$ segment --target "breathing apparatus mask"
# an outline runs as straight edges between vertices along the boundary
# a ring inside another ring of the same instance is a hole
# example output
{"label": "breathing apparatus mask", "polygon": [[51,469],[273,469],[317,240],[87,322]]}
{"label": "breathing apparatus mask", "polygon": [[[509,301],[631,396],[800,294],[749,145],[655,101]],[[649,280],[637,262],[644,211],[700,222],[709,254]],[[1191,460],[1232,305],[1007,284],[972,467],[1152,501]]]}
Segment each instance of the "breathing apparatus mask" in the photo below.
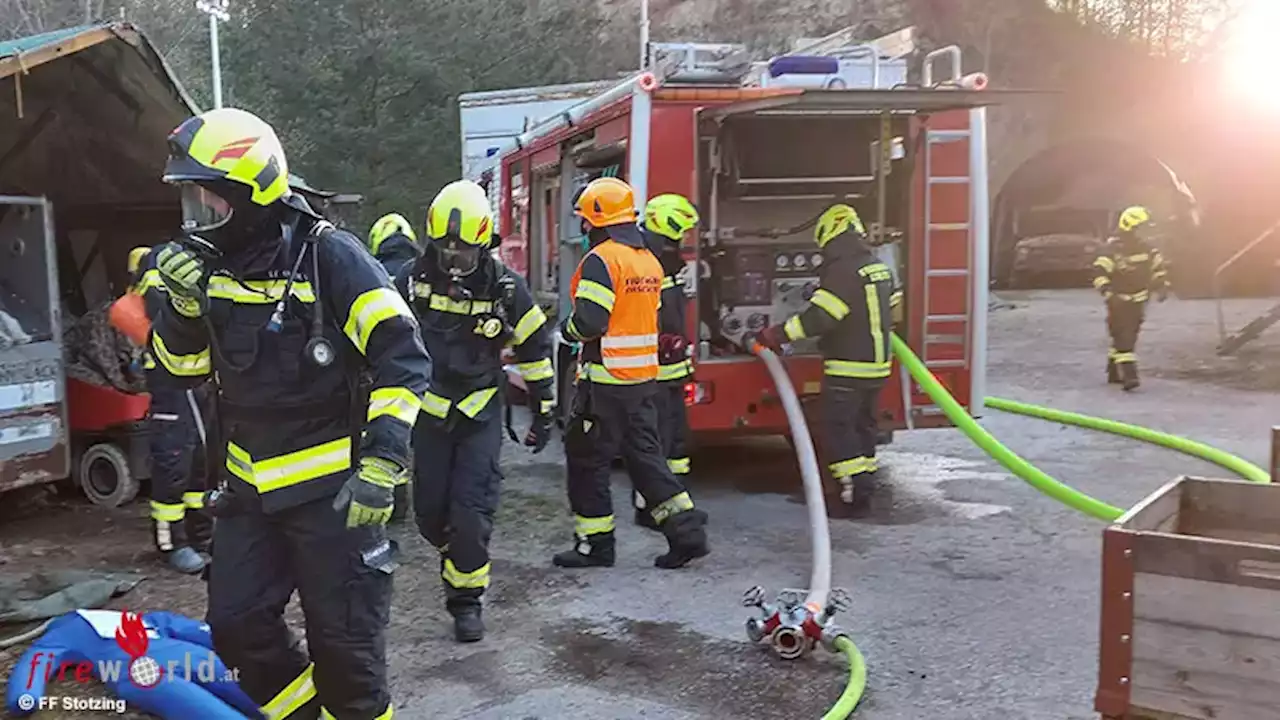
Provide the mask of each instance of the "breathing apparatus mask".
{"label": "breathing apparatus mask", "polygon": [[243,249],[275,230],[276,213],[271,206],[262,206],[252,202],[249,189],[236,183],[222,182],[198,183],[186,182],[179,185],[182,216],[182,230],[189,248],[205,257],[214,258]]}

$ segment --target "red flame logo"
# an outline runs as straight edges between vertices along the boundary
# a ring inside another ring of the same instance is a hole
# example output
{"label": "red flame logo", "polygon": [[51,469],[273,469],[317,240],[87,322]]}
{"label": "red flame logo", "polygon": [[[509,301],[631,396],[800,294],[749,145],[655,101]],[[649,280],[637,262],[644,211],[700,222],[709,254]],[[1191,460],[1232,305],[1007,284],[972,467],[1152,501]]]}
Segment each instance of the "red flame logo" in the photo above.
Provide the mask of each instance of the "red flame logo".
{"label": "red flame logo", "polygon": [[228,143],[221,147],[215,154],[211,161],[211,164],[216,164],[222,159],[240,159],[261,139],[258,137],[248,137]]}
{"label": "red flame logo", "polygon": [[115,634],[116,641],[122,650],[126,652],[131,658],[137,658],[143,656],[147,649],[149,641],[145,625],[137,614],[124,611],[122,615],[120,625]]}

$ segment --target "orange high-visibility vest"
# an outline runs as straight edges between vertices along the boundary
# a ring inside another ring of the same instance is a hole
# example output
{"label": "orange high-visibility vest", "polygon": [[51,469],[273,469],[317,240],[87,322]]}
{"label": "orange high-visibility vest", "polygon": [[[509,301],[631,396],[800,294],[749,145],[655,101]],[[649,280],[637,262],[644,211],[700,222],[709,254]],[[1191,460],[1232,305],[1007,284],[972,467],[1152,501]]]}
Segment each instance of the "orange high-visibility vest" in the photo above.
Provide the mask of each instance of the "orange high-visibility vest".
{"label": "orange high-visibility vest", "polygon": [[[615,298],[607,329],[599,341],[600,360],[607,378],[595,372],[588,372],[592,380],[622,384],[633,384],[656,380],[658,373],[658,314],[663,273],[660,263],[647,249],[637,248],[607,239],[591,251],[606,263]],[[571,281],[571,295],[576,296],[582,272],[581,263]],[[588,355],[584,360],[593,360]]]}

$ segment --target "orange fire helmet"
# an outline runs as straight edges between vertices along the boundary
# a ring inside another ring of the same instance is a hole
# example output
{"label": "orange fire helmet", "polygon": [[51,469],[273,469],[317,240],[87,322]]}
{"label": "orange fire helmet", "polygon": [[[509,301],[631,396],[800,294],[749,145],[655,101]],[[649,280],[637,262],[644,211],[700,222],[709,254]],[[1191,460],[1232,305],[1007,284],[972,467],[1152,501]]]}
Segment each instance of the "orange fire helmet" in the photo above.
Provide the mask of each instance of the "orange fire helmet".
{"label": "orange fire helmet", "polygon": [[592,226],[598,228],[637,222],[638,216],[636,209],[634,192],[630,185],[620,179],[609,177],[603,177],[591,181],[583,190],[577,200],[575,213]]}

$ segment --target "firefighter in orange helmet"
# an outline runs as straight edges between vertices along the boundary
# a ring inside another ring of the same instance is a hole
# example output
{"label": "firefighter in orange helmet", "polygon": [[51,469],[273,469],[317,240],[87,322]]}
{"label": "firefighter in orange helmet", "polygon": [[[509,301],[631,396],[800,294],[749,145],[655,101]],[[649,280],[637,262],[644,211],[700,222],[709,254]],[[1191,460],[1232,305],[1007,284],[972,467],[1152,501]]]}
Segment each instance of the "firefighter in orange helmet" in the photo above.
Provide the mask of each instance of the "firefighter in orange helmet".
{"label": "firefighter in orange helmet", "polygon": [[628,184],[616,178],[598,178],[587,185],[575,200],[575,212],[581,219],[590,247],[570,283],[574,309],[559,327],[565,339],[582,344],[578,377],[565,438],[570,503],[575,516],[575,547],[555,555],[554,564],[563,567],[613,566],[615,559],[615,527],[609,478],[612,460],[621,453],[650,514],[668,540],[670,551],[654,559],[657,568],[677,568],[709,553],[705,529],[707,514],[695,508],[686,490],[668,468],[659,437],[656,399],[658,370],[658,314],[663,271],[658,259],[648,250],[637,221],[634,192]]}

